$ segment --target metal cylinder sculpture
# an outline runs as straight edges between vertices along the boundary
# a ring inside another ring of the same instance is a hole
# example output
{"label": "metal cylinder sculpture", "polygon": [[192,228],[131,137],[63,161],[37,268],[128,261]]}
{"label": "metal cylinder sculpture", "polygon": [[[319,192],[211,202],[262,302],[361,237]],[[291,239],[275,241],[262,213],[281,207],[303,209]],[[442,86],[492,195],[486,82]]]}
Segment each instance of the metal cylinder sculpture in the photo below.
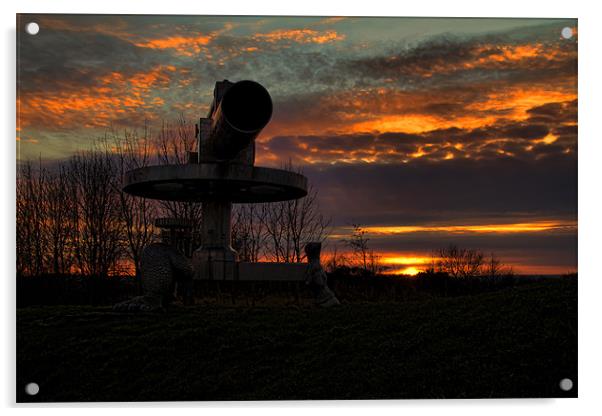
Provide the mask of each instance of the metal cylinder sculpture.
{"label": "metal cylinder sculpture", "polygon": [[272,102],[268,91],[258,83],[251,81],[239,81],[241,82],[224,84],[223,97],[212,107],[211,122],[211,133],[209,137],[214,139],[215,156],[224,160],[230,160],[236,157],[242,150],[247,149],[270,120],[272,113]]}
{"label": "metal cylinder sculpture", "polygon": [[236,278],[236,268],[237,254],[231,246],[231,212],[233,203],[257,203],[282,201],[300,198],[307,194],[307,178],[300,174],[284,170],[254,166],[255,152],[255,140],[272,116],[272,101],[267,89],[253,81],[242,81],[234,83],[225,80],[216,83],[213,100],[207,117],[200,119],[197,131],[198,143],[197,154],[192,153],[188,164],[149,166],[127,172],[124,178],[124,192],[143,197],[164,200],[196,202],[202,202],[203,208],[201,230],[201,246],[192,254],[196,279],[208,279],[231,280]]}

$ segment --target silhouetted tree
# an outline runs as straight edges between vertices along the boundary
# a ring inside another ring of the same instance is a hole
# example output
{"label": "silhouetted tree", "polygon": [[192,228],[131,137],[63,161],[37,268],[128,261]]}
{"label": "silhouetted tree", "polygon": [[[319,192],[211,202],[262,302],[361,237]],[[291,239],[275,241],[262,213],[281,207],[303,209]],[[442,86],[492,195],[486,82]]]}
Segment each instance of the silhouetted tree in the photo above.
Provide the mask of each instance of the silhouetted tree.
{"label": "silhouetted tree", "polygon": [[43,203],[45,207],[45,215],[44,228],[46,236],[45,241],[49,267],[49,271],[55,274],[64,274],[69,273],[75,261],[73,242],[77,231],[77,217],[73,214],[76,209],[76,191],[74,183],[69,176],[69,172],[64,164],[59,164],[53,171],[46,171],[46,179],[42,185],[40,190]]}
{"label": "silhouetted tree", "polygon": [[488,259],[483,252],[478,250],[460,248],[455,245],[449,245],[448,247],[437,250],[434,256],[434,266],[437,272],[445,273],[454,278],[467,278],[483,276],[493,277],[513,275],[512,268],[505,265],[492,253]]}
{"label": "silhouetted tree", "polygon": [[151,145],[148,127],[144,127],[143,135],[139,136],[136,132],[125,131],[122,135],[113,134],[112,147],[117,156],[117,174],[120,179],[116,184],[115,192],[119,195],[120,209],[120,217],[123,223],[123,230],[128,256],[133,263],[136,278],[139,282],[140,274],[140,261],[143,249],[151,242],[154,236],[154,221],[157,215],[157,202],[150,199],[133,196],[122,191],[121,180],[127,171],[147,166],[151,163]]}
{"label": "silhouetted tree", "polygon": [[[194,125],[186,122],[182,117],[174,124],[163,123],[158,135],[154,139],[154,144],[157,154],[158,163],[167,165],[172,164],[183,164],[188,163],[189,152],[193,151],[196,145],[195,130]],[[191,202],[167,201],[158,201],[159,215],[188,220],[193,224],[193,228],[191,232],[193,236],[190,251],[200,245],[198,238],[200,232],[202,213],[202,207],[201,203]]]}
{"label": "silhouetted tree", "polygon": [[326,265],[326,270],[329,272],[334,272],[341,267],[345,267],[349,266],[350,262],[348,257],[344,254],[339,253],[338,247],[335,243],[332,249],[331,254],[328,258]]}
{"label": "silhouetted tree", "polygon": [[38,275],[44,273],[44,259],[46,250],[44,227],[46,215],[43,199],[43,191],[46,181],[46,175],[41,165],[41,161],[36,171],[29,161],[20,166],[17,176],[16,198],[17,230],[17,273],[24,275]]}
{"label": "silhouetted tree", "polygon": [[366,237],[367,231],[358,224],[352,224],[353,230],[349,238],[345,239],[341,241],[350,248],[352,256],[351,262],[353,266],[357,267],[370,274],[375,275],[385,270],[381,263],[380,258],[368,245],[369,238]]}
{"label": "silhouetted tree", "polygon": [[[310,184],[307,195],[299,199],[282,202],[263,204],[260,216],[266,232],[265,248],[267,259],[278,262],[301,262],[305,260],[304,246],[309,242],[323,242],[328,236],[330,225],[330,220],[322,215],[319,208],[317,190]],[[290,171],[296,171],[290,162],[283,167]]]}
{"label": "silhouetted tree", "polygon": [[492,252],[485,262],[483,267],[482,274],[488,277],[494,278],[502,276],[506,277],[513,276],[514,272],[511,266],[508,266],[502,263],[502,261]]}
{"label": "silhouetted tree", "polygon": [[115,191],[118,179],[117,171],[114,160],[108,152],[99,150],[78,153],[70,159],[68,170],[70,179],[74,180],[76,208],[78,221],[77,228],[78,232],[75,247],[76,258],[79,268],[83,274],[97,276],[107,276],[122,254],[120,212],[119,198]]}
{"label": "silhouetted tree", "polygon": [[484,262],[484,257],[483,253],[476,250],[460,248],[454,245],[450,245],[447,247],[437,251],[438,259],[436,265],[437,271],[446,273],[455,278],[465,277],[473,277],[481,275]]}
{"label": "silhouetted tree", "polygon": [[369,253],[368,244],[369,238],[366,237],[366,231],[358,224],[352,224],[353,230],[350,237],[342,240],[351,250],[356,260],[358,260],[359,265],[365,270],[368,270],[368,261]]}
{"label": "silhouetted tree", "polygon": [[232,243],[233,247],[238,253],[239,260],[249,262],[256,262],[260,260],[265,247],[266,238],[267,238],[265,226],[265,222],[262,217],[266,212],[255,204],[242,204],[234,207],[232,217]]}

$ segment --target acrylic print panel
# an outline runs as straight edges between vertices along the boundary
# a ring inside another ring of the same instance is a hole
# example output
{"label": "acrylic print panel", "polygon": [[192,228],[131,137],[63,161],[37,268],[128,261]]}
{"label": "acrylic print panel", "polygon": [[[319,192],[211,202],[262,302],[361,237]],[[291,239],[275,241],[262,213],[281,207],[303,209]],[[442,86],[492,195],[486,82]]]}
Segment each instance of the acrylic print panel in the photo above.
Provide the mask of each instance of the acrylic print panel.
{"label": "acrylic print panel", "polygon": [[30,402],[501,398],[577,397],[577,21],[573,19],[513,19],[69,15],[18,15],[17,180],[17,401]]}

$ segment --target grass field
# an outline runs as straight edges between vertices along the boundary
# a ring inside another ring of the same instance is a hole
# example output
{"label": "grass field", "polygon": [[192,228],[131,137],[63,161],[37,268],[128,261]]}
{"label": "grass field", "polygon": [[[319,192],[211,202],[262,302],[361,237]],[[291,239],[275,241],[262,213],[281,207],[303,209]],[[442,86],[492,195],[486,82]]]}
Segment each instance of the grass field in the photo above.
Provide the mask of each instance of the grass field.
{"label": "grass field", "polygon": [[[126,401],[328,399],[577,397],[577,281],[560,279],[534,283],[485,294],[448,298],[434,297],[417,301],[397,303],[357,303],[326,310],[303,307],[238,307],[216,306],[174,307],[164,314],[134,315],[113,313],[108,307],[55,306],[22,308],[17,311],[17,401]],[[30,381],[41,385],[38,396],[25,396],[24,387]],[[576,384],[571,392],[563,392],[559,387],[559,380],[569,377]]]}

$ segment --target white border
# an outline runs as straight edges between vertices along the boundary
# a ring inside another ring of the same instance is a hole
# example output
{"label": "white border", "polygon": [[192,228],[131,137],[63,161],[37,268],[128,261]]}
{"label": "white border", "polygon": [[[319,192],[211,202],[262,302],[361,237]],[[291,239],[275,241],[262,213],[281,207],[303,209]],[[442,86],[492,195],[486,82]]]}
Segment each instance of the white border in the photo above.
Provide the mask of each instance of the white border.
{"label": "white border", "polygon": [[[15,12],[155,14],[323,15],[481,17],[546,17],[579,18],[579,315],[579,400],[494,400],[334,402],[171,403],[125,404],[121,407],[142,407],[145,413],[164,414],[164,407],[174,406],[185,412],[208,412],[240,410],[248,414],[279,414],[285,411],[290,414],[331,413],[339,409],[347,414],[364,414],[368,411],[396,414],[403,410],[431,414],[444,412],[451,415],[506,415],[510,413],[545,413],[550,415],[585,414],[600,414],[600,386],[602,351],[600,329],[602,282],[599,241],[601,232],[600,159],[602,154],[599,122],[602,111],[598,98],[602,96],[600,77],[600,44],[602,33],[601,16],[594,1],[557,1],[527,2],[523,0],[489,1],[430,1],[398,2],[375,0],[352,4],[348,1],[305,0],[296,2],[258,0],[218,1],[141,1],[105,0],[98,2],[75,0],[34,1],[22,0],[17,4],[7,4],[6,0],[2,4],[3,41],[2,80],[1,116],[5,134],[3,140],[0,189],[2,197],[2,231],[1,262],[4,272],[0,277],[2,281],[2,355],[0,385],[1,402],[6,406],[14,406],[15,355],[14,320],[14,250],[15,86]],[[84,405],[71,405],[64,409],[65,405],[48,405],[42,410],[50,414],[80,413]],[[95,404],[89,412],[106,415],[108,407],[120,407],[114,404]],[[27,414],[36,410],[31,406],[22,406]]]}

